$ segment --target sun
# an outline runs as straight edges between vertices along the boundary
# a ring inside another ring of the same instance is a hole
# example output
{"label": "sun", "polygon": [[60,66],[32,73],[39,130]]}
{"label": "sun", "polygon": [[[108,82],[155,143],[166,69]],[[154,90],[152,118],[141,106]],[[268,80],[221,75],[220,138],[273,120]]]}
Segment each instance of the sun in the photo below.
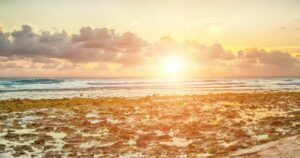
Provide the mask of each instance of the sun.
{"label": "sun", "polygon": [[169,57],[165,59],[164,64],[165,71],[171,74],[176,74],[182,71],[184,66],[184,65],[183,61],[179,58],[175,57]]}

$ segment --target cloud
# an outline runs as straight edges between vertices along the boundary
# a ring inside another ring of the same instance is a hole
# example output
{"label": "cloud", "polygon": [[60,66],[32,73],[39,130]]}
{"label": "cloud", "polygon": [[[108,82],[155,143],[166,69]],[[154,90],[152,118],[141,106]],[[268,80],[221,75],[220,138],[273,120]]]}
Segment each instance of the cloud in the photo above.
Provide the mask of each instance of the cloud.
{"label": "cloud", "polygon": [[152,43],[148,42],[131,32],[117,33],[113,29],[103,28],[82,27],[78,33],[73,34],[69,34],[65,31],[52,33],[45,31],[36,34],[30,25],[23,25],[21,29],[10,32],[6,32],[0,31],[0,70],[42,69],[60,70],[62,69],[67,70],[74,69],[86,70],[91,69],[95,70],[102,69],[108,70],[112,67],[116,72],[120,66],[131,71],[142,71],[144,67],[154,67],[160,70],[161,61],[170,56],[177,56],[192,63],[193,67],[189,68],[198,72],[206,70],[208,72],[214,72],[214,70],[223,70],[224,74],[231,75],[259,75],[270,74],[299,75],[300,63],[299,58],[287,52],[283,52],[278,50],[268,51],[261,49],[249,49],[232,52],[224,49],[221,44],[214,44],[209,46],[200,44],[194,41],[187,41],[184,43],[178,43],[169,36],[166,36],[157,41]]}
{"label": "cloud", "polygon": [[[21,30],[15,31],[11,33],[6,33],[0,32],[0,56],[7,56],[30,57],[34,58],[41,57],[65,59],[74,62],[93,62],[97,61],[101,62],[103,61],[108,62],[123,61],[118,59],[118,54],[122,53],[123,58],[125,58],[127,54],[136,53],[140,53],[143,48],[147,43],[143,40],[134,34],[129,32],[124,33],[121,35],[115,33],[114,30],[110,30],[105,28],[99,28],[93,29],[89,27],[84,27],[81,29],[79,34],[73,34],[68,36],[66,32],[56,33],[43,32],[39,34],[34,33],[32,28],[28,25],[23,25]],[[10,36],[13,40],[8,40]]]}
{"label": "cloud", "polygon": [[5,33],[1,31],[0,32],[0,55],[3,54],[3,55],[6,54],[10,51],[10,44],[9,37],[9,33]]}
{"label": "cloud", "polygon": [[239,59],[252,65],[266,65],[278,67],[291,67],[291,68],[298,64],[299,64],[299,60],[295,57],[291,56],[290,54],[286,52],[282,52],[277,50],[268,52],[262,49],[248,49],[250,50],[239,51],[238,53],[238,57]]}
{"label": "cloud", "polygon": [[197,43],[192,43],[190,44],[193,49],[193,57],[194,55],[195,59],[198,59],[202,61],[207,61],[224,60],[233,60],[235,57],[233,53],[229,51],[225,51],[221,45],[222,44],[215,44],[211,46],[209,46],[201,45]]}
{"label": "cloud", "polygon": [[221,44],[214,44],[210,46],[202,45],[194,41],[188,41],[184,43],[178,43],[168,36],[166,36],[161,38],[161,40],[155,43],[148,46],[147,49],[147,56],[149,56],[153,58],[162,58],[170,56],[178,56],[184,58],[189,58],[189,60],[191,60],[195,62],[208,63],[213,62],[219,60],[231,60],[235,58],[235,56],[232,52],[224,50]]}
{"label": "cloud", "polygon": [[140,51],[146,44],[146,42],[134,34],[129,32],[126,32],[121,35],[116,34],[114,30],[110,30],[106,28],[99,28],[93,29],[89,27],[85,27],[80,30],[80,34],[76,34],[72,36],[72,39],[73,43],[80,44],[84,47],[87,48],[98,48],[106,51],[113,52],[118,52],[135,53]]}
{"label": "cloud", "polygon": [[37,41],[41,43],[45,43],[54,44],[61,43],[68,39],[68,36],[66,32],[64,31],[61,33],[55,33],[51,35],[50,32],[42,32],[42,33],[39,38],[39,41]]}

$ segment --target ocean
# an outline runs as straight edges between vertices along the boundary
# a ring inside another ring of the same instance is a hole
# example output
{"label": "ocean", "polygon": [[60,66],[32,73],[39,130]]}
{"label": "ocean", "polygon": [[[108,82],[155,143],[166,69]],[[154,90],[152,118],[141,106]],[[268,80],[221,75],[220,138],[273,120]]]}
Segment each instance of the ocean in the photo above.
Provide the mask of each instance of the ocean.
{"label": "ocean", "polygon": [[37,99],[46,98],[44,99],[55,98],[87,97],[119,96],[132,97],[136,96],[159,95],[174,95],[197,94],[217,93],[226,92],[246,92],[269,91],[300,91],[300,78],[294,77],[288,78],[226,78],[204,79],[150,79],[132,78],[128,79],[120,78],[0,78],[0,100],[8,99],[23,98]]}

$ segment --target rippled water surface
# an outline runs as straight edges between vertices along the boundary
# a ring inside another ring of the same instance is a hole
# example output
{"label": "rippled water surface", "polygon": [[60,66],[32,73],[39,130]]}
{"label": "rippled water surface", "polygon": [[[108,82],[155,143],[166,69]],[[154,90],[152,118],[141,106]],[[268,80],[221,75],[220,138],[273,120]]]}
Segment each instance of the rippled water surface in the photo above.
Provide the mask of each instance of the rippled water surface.
{"label": "rippled water surface", "polygon": [[111,96],[141,96],[157,94],[162,95],[189,94],[217,93],[220,92],[234,92],[269,91],[300,91],[300,78],[228,78],[206,79],[180,79],[175,80],[165,79],[120,79],[116,78],[112,79],[94,78],[87,79],[75,78],[0,78],[0,99],[19,98],[31,98],[35,99],[44,98],[84,97]]}

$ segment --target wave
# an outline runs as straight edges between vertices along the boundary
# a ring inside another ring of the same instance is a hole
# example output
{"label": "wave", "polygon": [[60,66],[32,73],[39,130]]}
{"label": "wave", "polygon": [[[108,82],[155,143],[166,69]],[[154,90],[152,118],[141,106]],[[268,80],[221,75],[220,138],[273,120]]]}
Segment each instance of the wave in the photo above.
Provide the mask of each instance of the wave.
{"label": "wave", "polygon": [[22,85],[39,84],[55,84],[59,83],[64,82],[64,80],[54,79],[15,79],[17,80],[1,81],[0,80],[0,85],[7,87],[11,87],[17,85]]}
{"label": "wave", "polygon": [[277,83],[277,85],[284,85],[282,86],[287,85],[291,85],[300,86],[300,83],[298,82],[294,82],[290,83]]}
{"label": "wave", "polygon": [[219,80],[208,79],[206,80],[202,80],[202,82],[219,82]]}
{"label": "wave", "polygon": [[293,79],[286,79],[283,81],[293,81]]}
{"label": "wave", "polygon": [[140,86],[149,85],[232,85],[245,84],[245,82],[230,82],[232,81],[224,82],[209,80],[205,80],[207,81],[196,82],[198,81],[193,82],[189,81],[184,81],[172,82],[162,81],[154,82],[144,81],[138,82],[140,81],[134,82],[88,82],[85,84],[90,85],[99,85],[104,86],[109,85],[107,86],[122,85],[142,85]]}
{"label": "wave", "polygon": [[136,85],[141,84],[154,84],[159,82],[88,82],[85,84],[92,85],[134,85],[138,84]]}
{"label": "wave", "polygon": [[211,89],[209,90],[218,89],[226,89],[247,88],[254,88],[252,87],[260,88],[259,86],[253,85],[237,85],[239,86],[233,85],[222,85],[218,84],[220,85],[146,85],[140,86],[142,85],[122,86],[114,86],[94,87],[79,87],[65,88],[61,87],[51,88],[39,88],[19,89],[11,89],[1,90],[0,88],[0,93],[17,92],[56,92],[61,91],[59,92],[74,91],[78,91],[76,92],[83,91],[91,91],[104,90],[102,91],[111,90],[181,90],[188,89],[192,90],[193,89],[195,90],[200,89],[204,90]]}

